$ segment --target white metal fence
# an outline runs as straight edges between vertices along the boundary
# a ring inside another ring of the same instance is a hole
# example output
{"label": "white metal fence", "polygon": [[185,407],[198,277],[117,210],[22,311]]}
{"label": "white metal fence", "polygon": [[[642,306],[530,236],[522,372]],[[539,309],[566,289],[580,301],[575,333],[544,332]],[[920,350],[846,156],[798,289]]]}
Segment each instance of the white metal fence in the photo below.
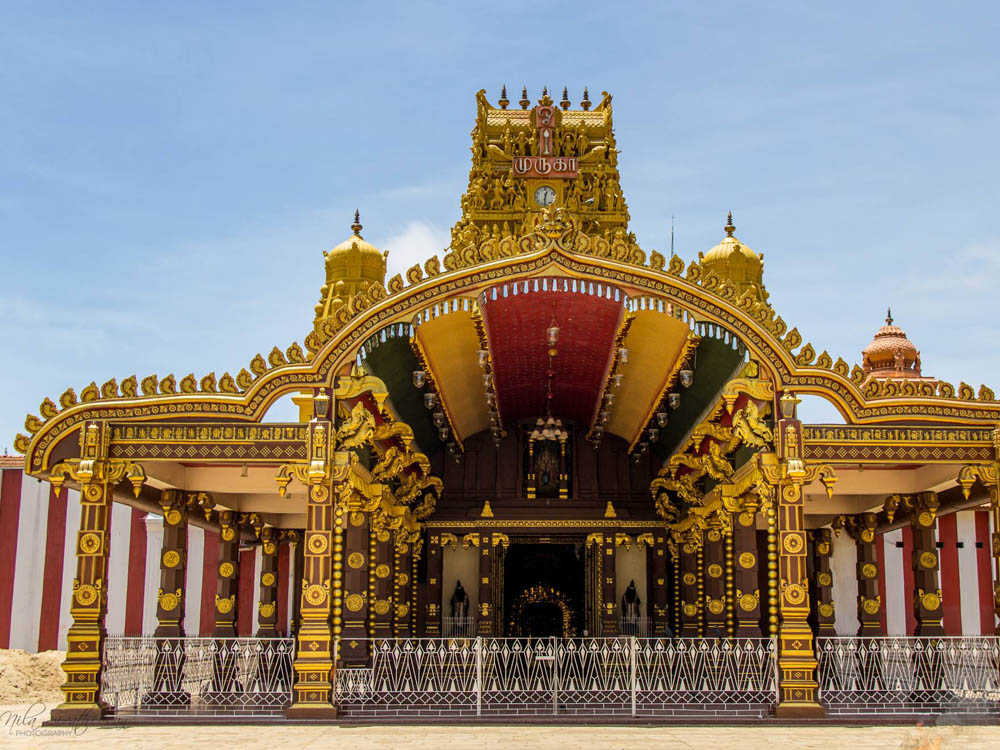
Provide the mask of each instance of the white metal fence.
{"label": "white metal fence", "polygon": [[957,636],[952,637],[834,637],[818,639],[820,699],[829,713],[846,715],[948,713],[1000,714],[1000,636]]}
{"label": "white metal fence", "polygon": [[687,715],[764,716],[777,701],[774,639],[668,639],[623,637],[571,639],[476,638],[386,639],[372,641],[372,667],[337,670],[337,702],[342,715],[468,716],[595,715],[654,716]]}
{"label": "white metal fence", "polygon": [[183,714],[262,716],[281,715],[290,702],[293,673],[294,638],[157,638],[150,636],[108,636],[104,647],[101,696],[119,715],[138,714],[172,715]]}

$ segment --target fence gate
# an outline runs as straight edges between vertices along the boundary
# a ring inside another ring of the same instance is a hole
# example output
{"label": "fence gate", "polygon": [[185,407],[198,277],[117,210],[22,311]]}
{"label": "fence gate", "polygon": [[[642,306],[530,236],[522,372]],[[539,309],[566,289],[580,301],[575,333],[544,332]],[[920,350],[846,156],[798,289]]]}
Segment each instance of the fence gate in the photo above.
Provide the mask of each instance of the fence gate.
{"label": "fence gate", "polygon": [[774,641],[770,639],[667,639],[626,637],[571,639],[482,638],[388,639],[373,641],[371,668],[340,669],[337,673],[337,700],[342,717],[400,716],[411,717],[480,717],[605,716],[609,717],[732,716],[760,717],[768,714],[777,697]]}

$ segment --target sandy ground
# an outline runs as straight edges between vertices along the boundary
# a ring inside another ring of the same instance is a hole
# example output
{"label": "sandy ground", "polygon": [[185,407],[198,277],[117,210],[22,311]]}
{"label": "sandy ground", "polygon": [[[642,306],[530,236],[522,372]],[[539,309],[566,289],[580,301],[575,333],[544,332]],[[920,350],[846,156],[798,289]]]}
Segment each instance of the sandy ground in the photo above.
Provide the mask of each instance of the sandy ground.
{"label": "sandy ground", "polygon": [[26,703],[37,701],[49,702],[61,700],[62,694],[59,688],[66,678],[60,667],[65,657],[65,651],[48,651],[35,654],[15,649],[7,650],[0,650],[0,705]]}
{"label": "sandy ground", "polygon": [[170,727],[46,728],[41,726],[55,703],[0,707],[0,746],[29,748],[98,747],[106,749],[148,747],[191,750],[193,743],[254,749],[295,748],[342,748],[346,750],[506,750],[581,750],[643,750],[708,748],[712,750],[735,748],[742,750],[840,750],[972,750],[1000,748],[1000,727],[951,726],[923,729],[915,727],[569,727],[479,726],[370,726],[345,728],[334,726],[184,726]]}

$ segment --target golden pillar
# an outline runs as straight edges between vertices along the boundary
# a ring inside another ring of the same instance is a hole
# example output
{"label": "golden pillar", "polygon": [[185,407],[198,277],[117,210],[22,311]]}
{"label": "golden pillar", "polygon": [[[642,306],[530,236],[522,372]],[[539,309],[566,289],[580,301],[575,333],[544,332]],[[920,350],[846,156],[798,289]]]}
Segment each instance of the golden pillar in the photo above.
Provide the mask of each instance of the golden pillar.
{"label": "golden pillar", "polygon": [[[332,462],[333,435],[330,397],[322,389],[313,399],[314,417],[309,426],[309,463],[301,477],[307,480],[306,526],[303,541],[303,574],[301,585],[300,624],[297,633],[297,654],[294,666],[293,702],[287,711],[288,716],[294,718],[336,718],[336,710],[333,704],[334,634],[332,615],[334,614],[332,585],[334,536],[334,498],[336,490],[350,472],[352,453],[336,454]],[[338,611],[336,622],[338,630],[340,625]]]}
{"label": "golden pillar", "polygon": [[81,514],[76,546],[77,564],[70,611],[72,619],[67,638],[67,654],[62,666],[68,680],[60,687],[66,699],[50,714],[53,721],[97,720],[107,712],[107,706],[99,696],[103,649],[106,636],[105,621],[107,606],[107,565],[110,541],[109,532],[109,516],[115,485],[127,476],[137,496],[145,477],[139,465],[109,460],[110,432],[107,423],[91,420],[82,426],[80,434],[80,458],[56,464],[50,472],[50,481],[58,494],[68,477],[80,484]]}
{"label": "golden pillar", "polygon": [[762,477],[776,491],[771,507],[776,511],[779,614],[780,618],[778,633],[779,703],[775,714],[782,717],[822,716],[824,712],[817,699],[818,684],[816,679],[817,661],[814,650],[814,636],[808,621],[810,607],[807,570],[807,551],[803,486],[815,478],[821,479],[830,494],[835,478],[828,467],[806,467],[802,450],[802,424],[795,416],[796,397],[787,393],[781,399],[782,418],[778,423],[778,454],[758,454]]}

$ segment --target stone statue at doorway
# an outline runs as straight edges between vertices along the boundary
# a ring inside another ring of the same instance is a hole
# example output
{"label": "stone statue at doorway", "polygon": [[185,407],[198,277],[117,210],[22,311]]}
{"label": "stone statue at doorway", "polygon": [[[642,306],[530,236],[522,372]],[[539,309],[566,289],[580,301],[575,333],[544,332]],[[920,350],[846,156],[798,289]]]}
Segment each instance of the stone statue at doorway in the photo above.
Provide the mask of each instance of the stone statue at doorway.
{"label": "stone statue at doorway", "polygon": [[468,595],[459,580],[457,583],[455,590],[450,600],[451,612],[451,617],[456,618],[466,618],[468,615],[470,603]]}
{"label": "stone statue at doorway", "polygon": [[637,593],[634,580],[631,580],[629,585],[622,597],[621,603],[622,625],[622,633],[625,635],[637,635],[640,613],[640,608],[641,600]]}

